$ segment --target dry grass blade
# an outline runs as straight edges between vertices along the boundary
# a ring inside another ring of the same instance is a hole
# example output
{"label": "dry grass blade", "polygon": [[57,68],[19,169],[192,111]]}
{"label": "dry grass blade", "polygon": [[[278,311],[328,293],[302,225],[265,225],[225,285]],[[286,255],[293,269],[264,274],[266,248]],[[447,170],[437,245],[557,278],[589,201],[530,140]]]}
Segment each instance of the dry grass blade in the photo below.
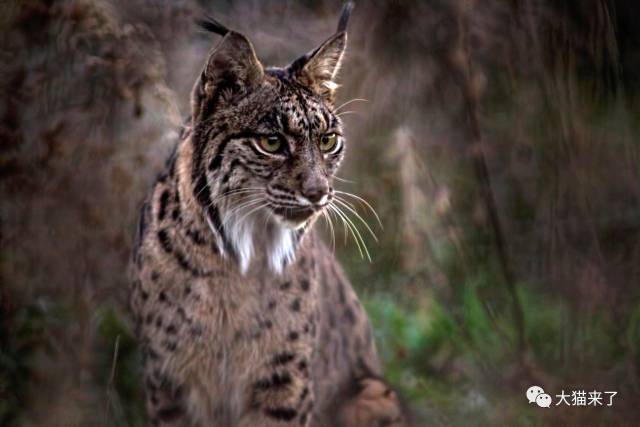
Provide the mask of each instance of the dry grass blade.
{"label": "dry grass blade", "polygon": [[114,350],[109,381],[107,385],[106,396],[106,402],[105,415],[104,417],[105,423],[108,423],[110,413],[112,393],[114,386],[116,371],[118,355],[119,351],[120,335],[117,335],[114,346]]}

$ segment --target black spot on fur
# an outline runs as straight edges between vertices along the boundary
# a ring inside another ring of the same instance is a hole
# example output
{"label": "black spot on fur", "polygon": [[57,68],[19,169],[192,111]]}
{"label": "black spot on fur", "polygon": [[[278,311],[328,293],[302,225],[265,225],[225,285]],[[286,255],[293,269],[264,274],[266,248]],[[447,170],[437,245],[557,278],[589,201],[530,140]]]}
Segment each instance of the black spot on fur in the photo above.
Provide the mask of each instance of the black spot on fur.
{"label": "black spot on fur", "polygon": [[147,377],[145,381],[145,385],[147,389],[153,391],[153,390],[157,390],[158,387],[150,377]]}
{"label": "black spot on fur", "polygon": [[265,390],[277,388],[281,388],[288,385],[292,383],[292,379],[291,375],[287,372],[277,373],[278,372],[272,374],[270,378],[261,379],[254,383],[254,388],[257,390]]}
{"label": "black spot on fur", "polygon": [[229,167],[229,171],[225,174],[221,180],[222,185],[226,185],[229,180],[231,176],[236,168],[242,165],[241,161],[238,159],[234,159],[231,163]]}
{"label": "black spot on fur", "polygon": [[196,276],[209,276],[214,274],[216,272],[208,271],[204,271],[197,268],[191,265],[183,252],[175,249],[169,237],[168,233],[166,229],[161,229],[157,234],[158,239],[164,251],[169,254],[172,254],[175,259],[180,266],[180,267]]}
{"label": "black spot on fur", "polygon": [[284,352],[284,353],[277,354],[273,359],[272,364],[275,366],[284,365],[289,363],[295,359],[295,355],[292,353],[288,352]]}
{"label": "black spot on fur", "polygon": [[269,408],[265,410],[265,414],[270,417],[278,420],[285,421],[289,421],[293,419],[297,416],[297,410],[290,408],[279,407],[275,408]]}
{"label": "black spot on fur", "polygon": [[173,209],[172,213],[172,217],[173,221],[179,221],[180,219],[180,210],[178,206],[177,206]]}
{"label": "black spot on fur", "polygon": [[158,220],[161,221],[165,218],[166,214],[166,211],[169,198],[169,191],[165,189],[162,193],[160,198],[160,202],[158,214]]}
{"label": "black spot on fur", "polygon": [[157,234],[158,239],[164,251],[168,253],[172,253],[173,251],[173,246],[168,234],[167,230],[163,229],[161,229]]}
{"label": "black spot on fur", "polygon": [[304,402],[309,393],[309,389],[308,387],[304,387],[299,398],[300,403]]}
{"label": "black spot on fur", "polygon": [[356,318],[351,308],[346,308],[344,311],[344,315],[347,320],[353,325],[356,323]]}
{"label": "black spot on fur", "polygon": [[177,343],[173,341],[163,341],[163,345],[167,350],[172,352],[176,350],[177,346]]}
{"label": "black spot on fur", "polygon": [[298,340],[299,337],[299,333],[295,331],[291,331],[288,336],[288,338],[290,341],[294,341]]}
{"label": "black spot on fur", "polygon": [[153,349],[154,348],[149,347],[147,348],[147,352],[149,359],[153,360],[157,360],[159,357],[158,353]]}
{"label": "black spot on fur", "polygon": [[[212,205],[210,202],[207,206],[207,214],[218,234],[221,238],[223,242],[224,250],[228,253],[231,258],[237,259],[237,256],[233,247],[223,231],[222,227],[222,223],[219,211],[217,207]],[[216,252],[219,250],[215,247],[214,251]],[[207,194],[209,193],[207,189]]]}
{"label": "black spot on fur", "polygon": [[158,419],[164,422],[170,422],[175,420],[183,414],[183,408],[177,405],[166,407],[159,410],[156,414]]}
{"label": "black spot on fur", "polygon": [[344,304],[346,302],[345,291],[345,286],[343,282],[341,280],[338,284],[338,288],[339,300],[341,304]]}
{"label": "black spot on fur", "polygon": [[229,142],[232,138],[227,138],[221,142],[218,148],[216,153],[213,158],[209,164],[208,168],[210,171],[214,171],[218,169],[221,165],[224,155],[224,151]]}
{"label": "black spot on fur", "polygon": [[331,310],[329,310],[328,315],[329,325],[331,328],[335,328],[336,324],[335,313]]}
{"label": "black spot on fur", "polygon": [[301,299],[297,298],[291,303],[290,307],[292,311],[296,312],[300,311],[300,300]]}
{"label": "black spot on fur", "polygon": [[308,291],[310,287],[310,284],[308,280],[304,279],[303,279],[300,284],[302,290],[304,291]]}
{"label": "black spot on fur", "polygon": [[203,236],[198,230],[193,230],[191,229],[187,231],[188,238],[189,237],[195,244],[199,245],[203,245],[206,243],[206,239]]}

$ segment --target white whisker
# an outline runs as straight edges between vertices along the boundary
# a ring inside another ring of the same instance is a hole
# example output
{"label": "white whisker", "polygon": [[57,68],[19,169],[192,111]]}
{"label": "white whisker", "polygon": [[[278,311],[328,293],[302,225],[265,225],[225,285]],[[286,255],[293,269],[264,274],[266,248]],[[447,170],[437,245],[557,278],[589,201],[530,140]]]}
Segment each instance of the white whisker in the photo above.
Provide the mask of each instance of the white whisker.
{"label": "white whisker", "polygon": [[359,242],[348,225],[342,214],[337,210],[336,205],[335,207],[332,203],[328,205],[328,208],[332,210],[342,222],[343,227],[345,231],[345,243],[346,245],[347,237],[348,233],[351,233],[354,237],[357,247],[361,257],[364,257],[361,247]]}
{"label": "white whisker", "polygon": [[378,239],[376,235],[372,230],[366,221],[358,214],[356,210],[340,198],[336,196],[335,201],[343,206],[349,211],[355,215],[357,219],[359,219],[367,229],[372,236],[377,243]]}
{"label": "white whisker", "polygon": [[223,229],[228,222],[235,216],[242,210],[250,207],[264,201],[264,198],[258,197],[242,203],[234,207],[224,214],[224,218],[222,223]]}
{"label": "white whisker", "polygon": [[241,188],[239,189],[234,189],[221,194],[217,196],[211,201],[210,206],[212,206],[216,203],[219,203],[223,199],[229,197],[233,195],[248,194],[258,194],[263,192],[265,190],[262,188]]}
{"label": "white whisker", "polygon": [[328,214],[326,210],[322,210],[322,216],[326,223],[329,228],[331,235],[332,252],[335,253],[335,234],[333,225],[331,219]]}
{"label": "white whisker", "polygon": [[[330,209],[329,212],[332,217],[336,220],[337,223],[339,219],[340,219],[334,211],[335,210]],[[344,227],[343,226],[344,232],[344,243],[346,246],[347,240],[347,229]],[[330,208],[332,207],[330,203],[328,207]]]}
{"label": "white whisker", "polygon": [[242,221],[254,212],[255,212],[260,209],[268,206],[270,204],[267,202],[263,203],[263,204],[253,208],[243,215],[238,221],[238,223],[242,223]]}
{"label": "white whisker", "polygon": [[350,100],[346,102],[345,102],[338,107],[334,110],[334,113],[338,113],[342,108],[354,102],[359,102],[357,101],[364,102],[368,102],[368,100],[367,99],[359,98],[354,98]]}
{"label": "white whisker", "polygon": [[354,235],[354,239],[358,240],[359,239],[363,249],[367,257],[370,262],[372,261],[370,254],[364,240],[361,235],[358,228],[356,226],[346,213],[343,212],[339,206],[333,205],[336,210],[336,212],[340,213],[349,225],[353,235]]}
{"label": "white whisker", "polygon": [[355,114],[361,116],[363,115],[357,111],[353,110],[349,110],[347,111],[341,112],[335,115],[339,117],[340,117],[343,115]]}
{"label": "white whisker", "polygon": [[347,183],[354,184],[357,182],[353,181],[339,177],[335,175],[332,177],[338,181]]}
{"label": "white whisker", "polygon": [[374,215],[381,229],[384,229],[383,225],[377,213],[370,203],[363,198],[354,194],[347,192],[343,191],[335,190],[335,193],[340,194],[347,196],[352,197],[356,199],[366,206]]}

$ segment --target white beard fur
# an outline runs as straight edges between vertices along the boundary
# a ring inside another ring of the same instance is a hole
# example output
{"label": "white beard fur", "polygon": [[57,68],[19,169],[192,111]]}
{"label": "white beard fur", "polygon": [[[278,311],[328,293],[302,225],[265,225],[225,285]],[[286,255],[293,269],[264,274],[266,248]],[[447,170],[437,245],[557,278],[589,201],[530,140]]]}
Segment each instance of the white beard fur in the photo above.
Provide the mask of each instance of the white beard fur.
{"label": "white beard fur", "polygon": [[[223,229],[226,237],[237,255],[239,268],[243,275],[248,271],[254,258],[256,248],[266,255],[270,270],[280,275],[286,266],[294,261],[298,244],[296,237],[300,228],[306,225],[306,223],[294,228],[285,224],[271,216],[265,221],[265,212],[261,209],[249,215],[239,214],[225,219]],[[221,240],[217,235],[218,246],[223,247]],[[222,251],[223,257],[229,255]]]}

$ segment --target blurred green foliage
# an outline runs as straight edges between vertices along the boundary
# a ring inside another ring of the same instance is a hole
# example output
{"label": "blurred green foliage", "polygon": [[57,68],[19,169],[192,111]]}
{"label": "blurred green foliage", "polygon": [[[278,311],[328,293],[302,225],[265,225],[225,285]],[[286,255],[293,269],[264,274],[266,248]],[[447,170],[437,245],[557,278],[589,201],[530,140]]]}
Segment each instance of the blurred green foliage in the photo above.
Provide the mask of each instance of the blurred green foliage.
{"label": "blurred green foliage", "polygon": [[34,365],[37,354],[42,352],[46,354],[52,352],[53,338],[47,333],[50,328],[54,328],[67,321],[66,312],[62,306],[50,303],[42,298],[31,303],[16,307],[7,306],[0,310],[0,425],[9,425],[20,420],[27,401],[30,383],[33,379]]}
{"label": "blurred green foliage", "polygon": [[[420,300],[408,303],[388,294],[376,293],[365,296],[364,303],[372,322],[381,357],[389,380],[411,401],[421,423],[449,425],[487,425],[508,423],[512,425],[541,425],[543,418],[523,399],[525,388],[514,391],[497,380],[513,362],[515,332],[511,318],[507,315],[492,317],[476,291],[479,284],[475,282],[466,286],[459,316],[455,316],[432,295],[424,294]],[[568,388],[569,372],[584,372],[579,380],[589,382],[587,372],[591,369],[609,368],[618,363],[624,363],[625,352],[614,342],[612,330],[616,326],[597,315],[585,323],[575,324],[575,334],[567,334],[572,311],[562,303],[522,285],[519,289],[525,311],[528,341],[533,361],[556,379],[548,386]],[[638,305],[627,334],[637,349],[639,324]],[[506,413],[495,414],[496,407],[514,407],[515,418],[509,418]]]}

